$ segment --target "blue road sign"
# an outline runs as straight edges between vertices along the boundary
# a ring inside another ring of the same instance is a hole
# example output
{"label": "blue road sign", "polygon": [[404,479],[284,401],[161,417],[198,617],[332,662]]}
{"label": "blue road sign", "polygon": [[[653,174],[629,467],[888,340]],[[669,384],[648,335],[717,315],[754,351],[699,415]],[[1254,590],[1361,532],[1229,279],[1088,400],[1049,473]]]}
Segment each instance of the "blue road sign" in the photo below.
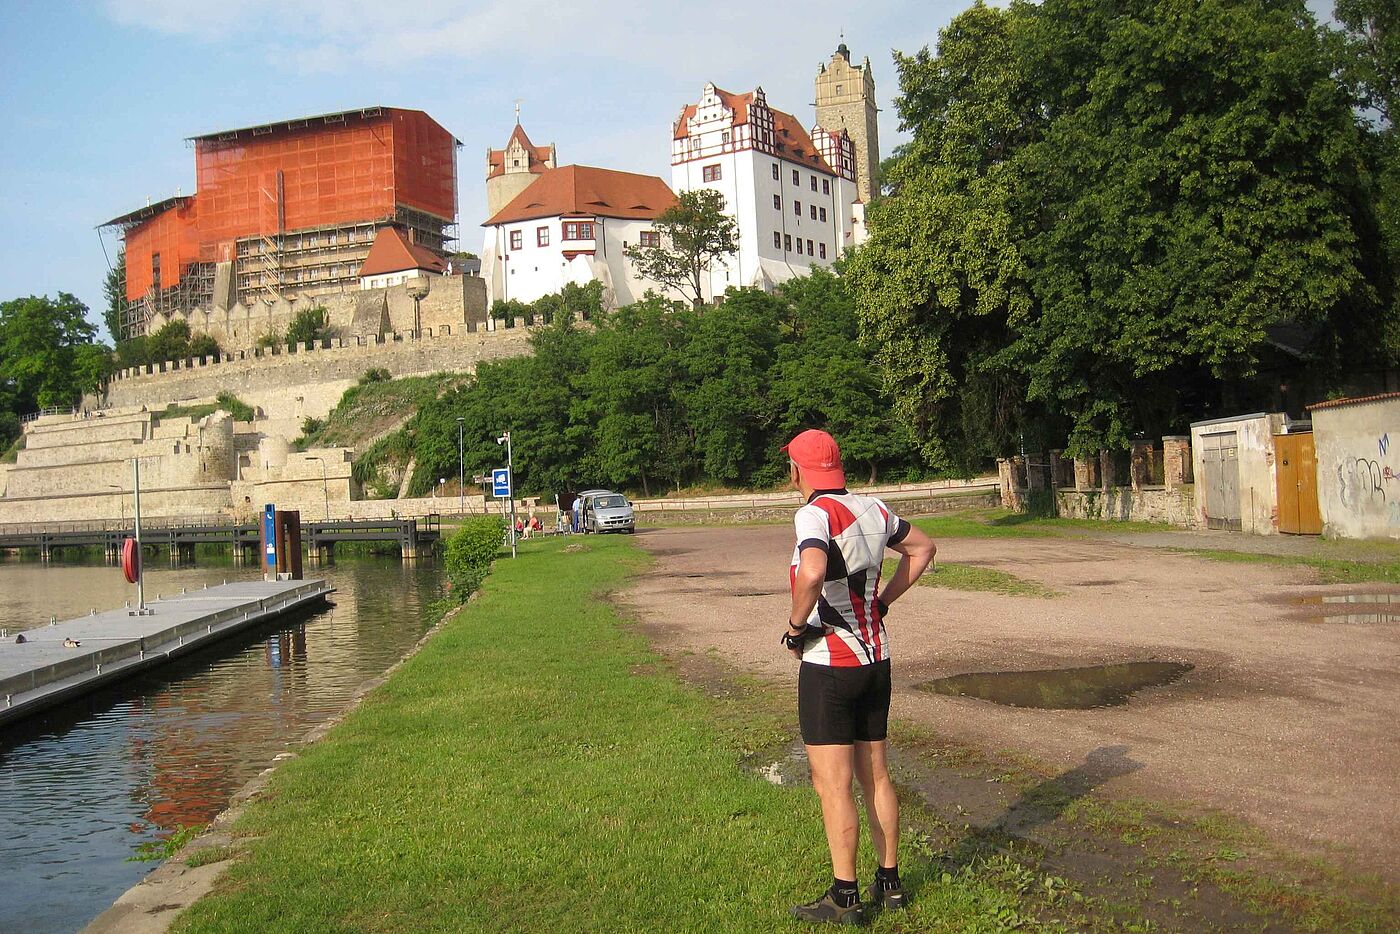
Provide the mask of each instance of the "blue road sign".
{"label": "blue road sign", "polygon": [[492,476],[493,496],[500,498],[511,497],[511,482],[508,468],[492,469]]}
{"label": "blue road sign", "polygon": [[264,534],[263,539],[265,547],[265,565],[269,568],[275,569],[277,565],[276,551],[277,547],[275,529],[275,504],[266,504],[264,508],[263,521]]}

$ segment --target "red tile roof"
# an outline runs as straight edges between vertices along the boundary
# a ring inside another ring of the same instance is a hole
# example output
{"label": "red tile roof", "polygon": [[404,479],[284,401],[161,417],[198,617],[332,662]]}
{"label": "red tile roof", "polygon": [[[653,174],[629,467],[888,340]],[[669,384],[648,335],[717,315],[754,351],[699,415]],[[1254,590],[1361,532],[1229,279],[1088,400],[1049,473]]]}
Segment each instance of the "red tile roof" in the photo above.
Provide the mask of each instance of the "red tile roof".
{"label": "red tile roof", "polygon": [[531,143],[522,126],[517,124],[509,139],[505,148],[498,150],[491,150],[488,159],[488,178],[496,177],[505,173],[505,154],[512,142],[518,142],[525,150],[527,155],[528,169],[531,173],[540,174],[548,170],[547,161],[552,158],[552,146],[535,146]]}
{"label": "red tile roof", "polygon": [[442,257],[426,247],[410,242],[398,228],[387,226],[380,229],[359,272],[359,277],[364,277],[420,269],[437,273],[445,272],[448,264]]}
{"label": "red tile roof", "polygon": [[[794,115],[769,107],[774,123],[775,147],[781,157],[825,172],[832,175],[836,174],[820,155],[807,132]],[[734,94],[715,87],[715,93],[724,105],[734,112],[732,125],[738,126],[749,122],[749,110],[755,96],[753,91],[742,94]],[[699,105],[691,103],[685,106],[674,126],[673,139],[684,139],[689,137],[688,122],[696,113]]]}
{"label": "red tile roof", "polygon": [[1345,398],[1329,400],[1307,406],[1309,411],[1349,405],[1383,401],[1400,398],[1400,391],[1361,397]]}
{"label": "red tile roof", "polygon": [[663,180],[657,177],[586,166],[569,165],[546,171],[482,226],[488,226],[553,216],[597,216],[624,219],[653,219],[675,203],[675,195]]}

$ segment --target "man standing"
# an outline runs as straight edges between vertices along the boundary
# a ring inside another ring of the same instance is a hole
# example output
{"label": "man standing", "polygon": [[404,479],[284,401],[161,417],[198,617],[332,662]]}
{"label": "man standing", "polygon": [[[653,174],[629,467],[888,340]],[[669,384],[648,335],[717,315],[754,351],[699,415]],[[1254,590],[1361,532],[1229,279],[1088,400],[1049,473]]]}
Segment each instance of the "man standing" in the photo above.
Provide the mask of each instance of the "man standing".
{"label": "man standing", "polygon": [[[795,516],[797,539],[791,566],[792,606],[783,642],[801,662],[798,686],[799,719],[830,850],[834,883],[820,899],[794,907],[793,916],[805,921],[859,924],[866,920],[855,868],[860,823],[852,790],[852,777],[860,782],[879,865],[868,893],[874,906],[896,910],[908,905],[897,874],[898,804],[886,761],[886,733],[891,690],[889,644],[883,620],[889,606],[915,582],[933,558],[937,548],[928,536],[893,514],[880,500],[847,492],[838,443],[825,431],[807,430],[783,447],[790,460],[790,481],[808,500]],[[881,565],[887,547],[902,556],[887,585],[880,586]]]}

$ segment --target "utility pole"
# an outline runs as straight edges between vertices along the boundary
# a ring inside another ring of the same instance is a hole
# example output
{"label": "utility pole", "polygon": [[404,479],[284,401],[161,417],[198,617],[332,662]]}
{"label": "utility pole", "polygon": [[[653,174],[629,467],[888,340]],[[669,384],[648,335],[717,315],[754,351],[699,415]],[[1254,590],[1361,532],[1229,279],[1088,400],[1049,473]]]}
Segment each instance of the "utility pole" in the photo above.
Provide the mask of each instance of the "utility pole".
{"label": "utility pole", "polygon": [[458,428],[459,438],[459,515],[464,514],[465,510],[464,503],[464,457],[463,434],[463,426],[464,418],[459,416],[456,420]]}
{"label": "utility pole", "polygon": [[142,553],[139,457],[133,457],[134,524],[134,531],[136,558],[136,580],[138,607],[135,615],[145,616],[152,612],[145,606],[144,595],[144,562]]}
{"label": "utility pole", "polygon": [[517,556],[515,490],[513,470],[513,459],[511,435],[511,431],[506,431],[496,439],[498,444],[505,444],[507,451],[507,473],[509,481],[509,493],[510,503],[508,524],[512,555],[513,559]]}

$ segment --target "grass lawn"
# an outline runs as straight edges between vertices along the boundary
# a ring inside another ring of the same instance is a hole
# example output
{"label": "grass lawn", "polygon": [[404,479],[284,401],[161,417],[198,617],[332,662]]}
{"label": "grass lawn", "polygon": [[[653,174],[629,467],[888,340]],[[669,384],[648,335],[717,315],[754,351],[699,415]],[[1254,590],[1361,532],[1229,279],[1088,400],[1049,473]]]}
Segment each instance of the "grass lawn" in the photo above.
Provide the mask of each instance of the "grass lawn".
{"label": "grass lawn", "polygon": [[[1014,596],[1055,597],[1061,593],[1044,585],[1000,570],[968,564],[937,561],[918,581],[919,585],[959,590],[989,592]],[[888,580],[898,565],[897,559],[887,558],[882,565],[882,579]]]}
{"label": "grass lawn", "polygon": [[[809,788],[773,785],[739,767],[745,751],[784,745],[795,717],[788,704],[750,705],[705,695],[671,673],[600,595],[617,587],[646,560],[627,538],[594,536],[586,540],[529,542],[517,560],[500,559],[482,594],[328,736],[283,765],[234,830],[248,841],[214,893],[178,918],[178,931],[793,931],[788,906],[814,896],[830,882],[817,802]],[[986,931],[1048,927],[1020,873],[966,870],[945,874],[912,854],[903,867],[916,901],[906,916],[880,918],[876,931]],[[874,862],[867,848],[860,859],[862,882],[868,883]]]}
{"label": "grass lawn", "polygon": [[1261,563],[1311,567],[1317,570],[1320,584],[1377,582],[1386,583],[1400,583],[1400,561],[1356,561],[1334,558],[1287,555],[1276,555],[1213,549],[1172,549],[1213,560],[1237,563]]}

